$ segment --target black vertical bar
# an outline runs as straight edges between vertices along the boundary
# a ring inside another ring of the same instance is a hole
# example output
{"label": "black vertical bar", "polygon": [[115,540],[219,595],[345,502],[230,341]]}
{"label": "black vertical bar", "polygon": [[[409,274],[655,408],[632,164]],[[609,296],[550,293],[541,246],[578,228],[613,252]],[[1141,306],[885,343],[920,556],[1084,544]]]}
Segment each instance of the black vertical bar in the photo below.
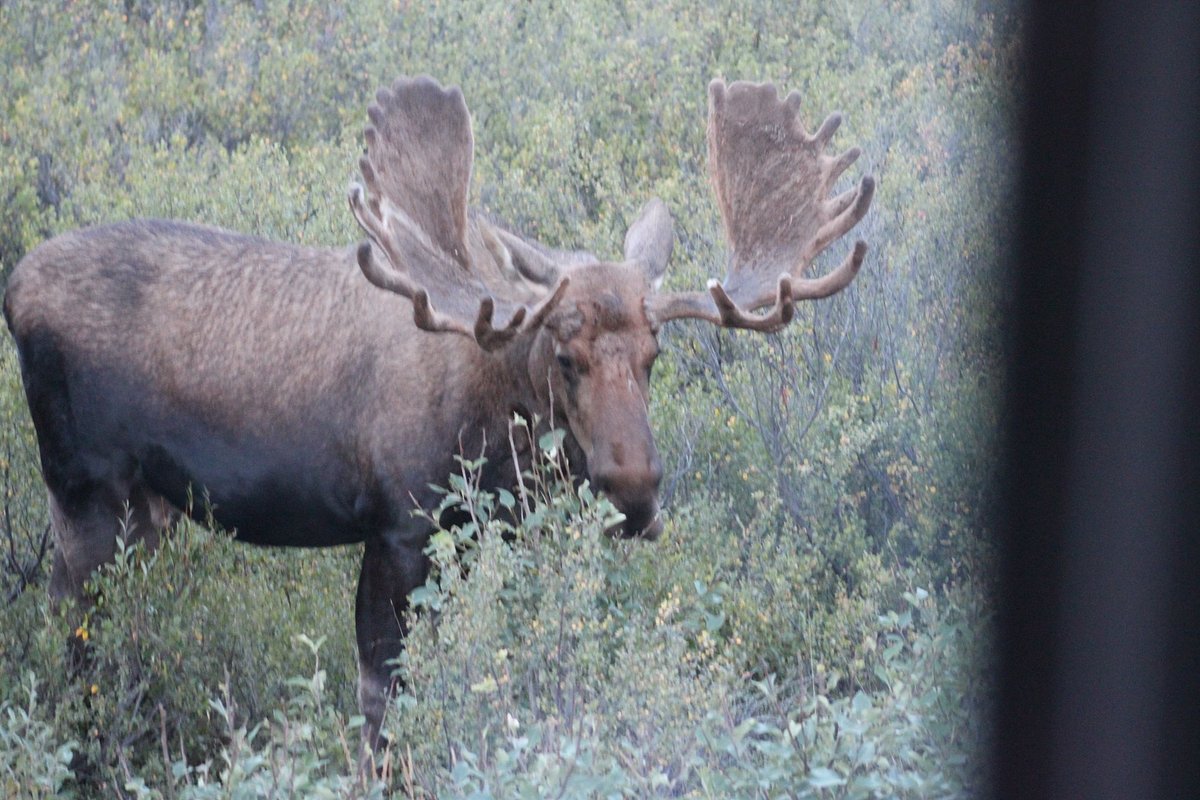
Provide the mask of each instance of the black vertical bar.
{"label": "black vertical bar", "polygon": [[1025,82],[1019,119],[1022,169],[1018,185],[1017,234],[1014,242],[1006,424],[1001,485],[999,582],[1002,596],[997,625],[999,681],[993,771],[995,798],[1025,797],[1024,789],[1046,779],[1051,770],[1051,715],[1045,701],[1056,671],[1052,609],[1058,607],[1062,556],[1058,536],[1065,523],[1065,490],[1062,471],[1070,443],[1067,429],[1075,347],[1076,288],[1083,251],[1083,211],[1079,190],[1080,177],[1085,172],[1095,16],[1088,3],[1029,3],[1027,16]]}
{"label": "black vertical bar", "polygon": [[1196,659],[1200,582],[1198,505],[1200,334],[1200,98],[1200,5],[1154,2],[1128,5],[1041,3],[1030,6],[1023,151],[1015,261],[1015,300],[1002,509],[1002,607],[999,621],[1000,685],[993,769],[994,796],[1030,798],[1186,797],[1200,767],[1195,718],[1200,690]]}

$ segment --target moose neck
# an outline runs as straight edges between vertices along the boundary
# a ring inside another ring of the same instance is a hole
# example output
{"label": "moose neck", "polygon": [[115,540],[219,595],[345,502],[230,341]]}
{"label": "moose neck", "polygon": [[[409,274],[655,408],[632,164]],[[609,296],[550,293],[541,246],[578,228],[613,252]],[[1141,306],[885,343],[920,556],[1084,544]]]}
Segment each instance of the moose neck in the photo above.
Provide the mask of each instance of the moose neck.
{"label": "moose neck", "polygon": [[[476,347],[471,356],[478,406],[472,409],[476,422],[471,431],[459,430],[457,444],[463,458],[474,459],[483,456],[486,460],[483,479],[486,489],[498,486],[509,488],[516,482],[515,464],[523,471],[529,467],[532,448],[538,437],[553,427],[549,422],[551,415],[549,406],[542,402],[533,385],[529,369],[529,357],[536,336],[525,336],[490,354]],[[512,427],[515,417],[526,421],[532,436]]]}
{"label": "moose neck", "polygon": [[[486,455],[490,465],[502,460],[506,466],[496,474],[497,481],[516,480],[512,470],[514,453],[522,471],[529,468],[532,450],[543,435],[557,428],[565,432],[563,447],[574,473],[582,475],[586,472],[586,457],[571,432],[561,404],[556,404],[549,389],[545,368],[553,363],[553,348],[543,331],[520,338],[494,354],[478,353],[480,368],[486,379],[486,383],[495,388],[492,397],[496,410],[495,424],[487,433]],[[509,429],[517,417],[525,423],[527,433]]]}

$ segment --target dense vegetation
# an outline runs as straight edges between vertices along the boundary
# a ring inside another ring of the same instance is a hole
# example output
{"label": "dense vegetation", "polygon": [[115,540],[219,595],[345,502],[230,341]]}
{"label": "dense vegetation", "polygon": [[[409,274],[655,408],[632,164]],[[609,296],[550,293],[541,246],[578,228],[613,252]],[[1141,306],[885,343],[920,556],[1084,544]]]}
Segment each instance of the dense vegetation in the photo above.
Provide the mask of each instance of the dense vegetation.
{"label": "dense vegetation", "polygon": [[[723,243],[704,163],[705,86],[713,76],[771,81],[801,92],[808,121],[840,108],[847,118],[835,142],[865,151],[849,177],[869,170],[879,179],[873,210],[855,232],[872,244],[862,276],[838,298],[807,305],[783,335],[765,336],[684,324],[664,332],[651,418],[667,465],[668,530],[657,544],[614,542],[599,534],[612,507],[555,479],[554,439],[542,442],[547,461],[528,479],[530,515],[513,531],[491,513],[514,498],[475,491],[469,466],[448,481],[447,503],[470,507],[477,524],[436,534],[429,549],[440,569],[415,599],[422,608],[402,669],[406,679],[380,781],[359,778],[352,617],[357,551],[265,551],[186,523],[154,555],[132,547],[95,581],[104,605],[86,619],[49,610],[45,589],[51,547],[36,449],[10,340],[0,341],[0,484],[3,494],[0,630],[0,795],[161,798],[382,796],[443,797],[962,797],[979,791],[989,564],[988,497],[1000,362],[998,271],[1013,150],[1007,119],[1017,63],[1016,24],[1007,8],[949,1],[560,3],[261,0],[234,3],[130,0],[117,4],[16,0],[0,4],[0,267],[4,272],[47,236],[76,226],[136,216],[178,217],[298,242],[344,244],[360,237],[343,199],[355,172],[367,100],[395,75],[424,73],[463,86],[476,126],[475,203],[545,243],[616,256],[627,222],[649,196],[663,197],[675,216],[678,239],[668,286],[695,287],[723,269]],[[88,642],[87,664],[69,664],[68,636]],[[821,270],[845,254],[844,242],[816,266]]]}

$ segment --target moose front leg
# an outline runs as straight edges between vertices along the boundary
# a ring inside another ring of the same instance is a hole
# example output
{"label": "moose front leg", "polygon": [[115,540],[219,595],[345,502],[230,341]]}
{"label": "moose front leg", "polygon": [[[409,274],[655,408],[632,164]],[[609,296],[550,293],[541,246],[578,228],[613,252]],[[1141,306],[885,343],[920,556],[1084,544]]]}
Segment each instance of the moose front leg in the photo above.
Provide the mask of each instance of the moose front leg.
{"label": "moose front leg", "polygon": [[381,745],[380,732],[388,702],[396,686],[390,662],[400,654],[407,629],[405,619],[410,591],[424,584],[428,573],[428,560],[420,546],[399,543],[387,536],[367,539],[356,597],[356,634],[359,658],[359,698],[360,708],[365,718],[364,741],[368,754],[376,752]]}

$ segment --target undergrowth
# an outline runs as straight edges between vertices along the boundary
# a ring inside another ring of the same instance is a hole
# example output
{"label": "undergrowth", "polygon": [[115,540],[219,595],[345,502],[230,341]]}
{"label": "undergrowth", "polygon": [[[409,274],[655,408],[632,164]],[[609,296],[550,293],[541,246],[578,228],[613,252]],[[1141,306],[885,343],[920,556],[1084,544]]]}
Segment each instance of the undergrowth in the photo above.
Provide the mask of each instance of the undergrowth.
{"label": "undergrowth", "polygon": [[[330,692],[322,639],[276,631],[307,669],[282,683],[278,699],[248,711],[237,698],[266,679],[236,667],[192,683],[212,663],[199,642],[219,632],[195,617],[234,551],[226,538],[185,528],[153,553],[126,548],[95,582],[106,604],[87,636],[92,656],[83,676],[57,686],[56,709],[40,700],[37,677],[50,663],[30,663],[18,680],[22,699],[4,701],[0,744],[7,756],[10,796],[91,796],[105,790],[140,798],[378,797],[385,790],[416,798],[549,797],[964,797],[978,781],[979,712],[986,693],[977,669],[984,616],[972,586],[815,598],[807,596],[814,566],[799,547],[778,543],[770,560],[749,558],[714,582],[699,528],[669,524],[663,541],[652,544],[610,538],[605,532],[621,516],[609,502],[565,477],[558,456],[558,434],[542,437],[540,464],[523,477],[523,492],[483,492],[476,483],[480,464],[464,462],[431,519],[448,510],[465,513],[466,524],[437,530],[426,550],[435,565],[427,584],[413,593],[413,628],[397,668],[405,686],[391,709],[377,771],[360,771],[359,727],[345,690]],[[823,644],[781,660],[769,640],[749,636],[764,624],[799,640],[807,628],[825,630]],[[229,625],[219,658],[263,648],[248,627]],[[193,632],[194,645],[177,660],[165,646],[182,626]],[[764,582],[781,595],[770,606],[757,603]],[[44,610],[43,635],[53,641],[56,621]],[[41,656],[52,663],[67,654],[52,646]],[[727,534],[733,551],[744,545],[740,532]],[[762,608],[768,619],[752,622],[749,607]],[[802,596],[808,612],[793,616]]]}

